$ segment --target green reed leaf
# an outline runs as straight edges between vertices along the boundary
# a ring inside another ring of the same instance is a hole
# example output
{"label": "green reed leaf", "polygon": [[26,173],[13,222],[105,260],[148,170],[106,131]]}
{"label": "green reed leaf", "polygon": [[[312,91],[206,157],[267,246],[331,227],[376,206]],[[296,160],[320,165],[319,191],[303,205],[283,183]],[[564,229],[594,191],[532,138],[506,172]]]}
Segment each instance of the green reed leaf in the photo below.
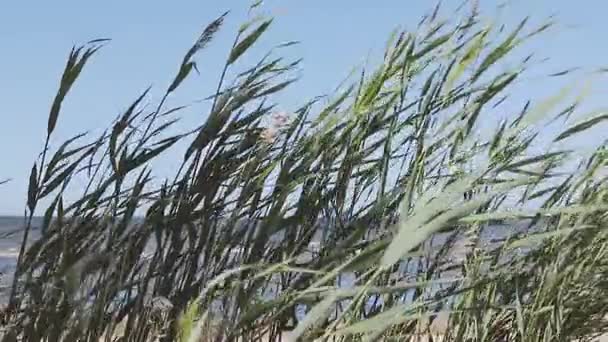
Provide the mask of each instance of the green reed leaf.
{"label": "green reed leaf", "polygon": [[525,18],[517,27],[507,38],[485,57],[485,58],[481,63],[479,67],[474,74],[471,81],[475,81],[493,65],[508,54],[512,50],[519,44],[520,40],[518,40],[521,31],[525,26],[529,18]]}
{"label": "green reed leaf", "polygon": [[244,53],[254,44],[269,27],[273,20],[271,19],[265,21],[261,24],[252,32],[238,43],[236,45],[232,50],[229,55],[227,63],[228,65],[232,64]]}
{"label": "green reed leaf", "polygon": [[330,311],[336,300],[336,297],[330,295],[325,298],[314,306],[312,308],[307,314],[302,321],[299,322],[295,329],[291,332],[289,336],[291,340],[296,341],[304,334],[306,330],[312,327],[324,319],[329,315]]}
{"label": "green reed leaf", "polygon": [[[86,45],[78,48],[73,48],[70,54],[60,82],[59,89],[52,104],[48,119],[47,130],[47,135],[50,136],[54,130],[60,113],[62,104],[66,96],[81,73],[85,65],[88,61],[100,48],[94,40],[93,43],[88,45],[94,45],[88,47],[83,51]],[[102,40],[99,42],[105,42],[108,40]]]}
{"label": "green reed leaf", "polygon": [[560,141],[565,139],[573,135],[583,132],[604,121],[608,119],[608,114],[600,114],[593,117],[580,122],[570,127],[564,131],[557,137],[553,141]]}

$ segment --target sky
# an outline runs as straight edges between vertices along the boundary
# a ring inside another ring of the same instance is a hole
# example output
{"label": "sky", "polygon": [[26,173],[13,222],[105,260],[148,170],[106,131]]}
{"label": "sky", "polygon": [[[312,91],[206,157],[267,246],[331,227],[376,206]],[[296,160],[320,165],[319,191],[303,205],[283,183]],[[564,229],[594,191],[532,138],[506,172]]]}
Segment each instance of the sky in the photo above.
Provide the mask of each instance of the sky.
{"label": "sky", "polygon": [[[159,1],[151,0],[111,0],[86,2],[73,0],[23,1],[4,1],[0,8],[0,40],[2,47],[0,58],[0,179],[13,179],[0,187],[0,215],[13,215],[23,213],[29,172],[44,143],[48,113],[69,51],[73,45],[99,38],[113,39],[90,63],[65,102],[52,143],[57,144],[76,133],[103,129],[146,88],[152,86],[152,97],[160,95],[174,75],[183,55],[200,33],[203,27],[226,10],[232,10],[223,28],[209,47],[197,58],[201,75],[189,79],[181,92],[170,99],[172,103],[200,99],[211,94],[237,28],[246,18],[249,2],[245,0],[204,1],[200,0]],[[330,93],[353,68],[364,64],[369,57],[380,54],[390,33],[395,27],[414,28],[421,16],[432,8],[434,3],[428,0],[266,0],[260,10],[276,17],[270,30],[257,47],[245,56],[241,62],[252,64],[271,47],[285,41],[298,40],[302,43],[290,49],[287,55],[303,58],[300,81],[279,98],[280,105],[289,110],[317,95]],[[606,66],[608,53],[605,36],[608,32],[608,22],[605,18],[608,2],[597,0],[512,0],[499,14],[499,20],[512,25],[528,14],[537,24],[552,14],[558,19],[559,29],[547,34],[546,39],[532,43],[528,49],[552,59],[537,70],[539,76],[577,65],[591,69]],[[559,87],[560,79],[531,78],[519,94],[528,97],[543,96]],[[193,110],[181,125],[193,126],[205,120],[204,111]],[[480,0],[481,6],[491,15],[500,1]],[[600,83],[591,102],[599,106],[606,86]],[[446,8],[457,6],[461,0],[443,0]],[[597,133],[589,138],[598,140],[602,133]]]}

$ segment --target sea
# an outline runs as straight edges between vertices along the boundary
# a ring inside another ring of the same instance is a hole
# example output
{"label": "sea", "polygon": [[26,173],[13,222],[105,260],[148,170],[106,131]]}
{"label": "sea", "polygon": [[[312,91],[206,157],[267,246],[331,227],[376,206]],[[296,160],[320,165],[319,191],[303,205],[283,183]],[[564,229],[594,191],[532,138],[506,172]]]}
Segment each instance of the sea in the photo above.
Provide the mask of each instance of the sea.
{"label": "sea", "polygon": [[[23,217],[9,216],[0,216],[0,305],[5,304],[9,293],[23,236],[25,221]],[[495,224],[483,229],[480,239],[481,243],[491,244],[501,240],[509,235],[525,230],[528,226],[526,222],[507,223]],[[34,217],[32,220],[32,227],[28,239],[31,242],[40,238],[41,235],[42,217]],[[323,234],[316,234],[308,250],[317,250]],[[339,282],[340,286],[348,287],[352,285],[354,280],[351,276],[345,275]],[[442,244],[445,240],[445,236],[435,236],[433,244]],[[415,269],[409,270],[402,270],[406,272],[415,270],[416,265],[413,263],[405,266],[407,268],[412,267]]]}

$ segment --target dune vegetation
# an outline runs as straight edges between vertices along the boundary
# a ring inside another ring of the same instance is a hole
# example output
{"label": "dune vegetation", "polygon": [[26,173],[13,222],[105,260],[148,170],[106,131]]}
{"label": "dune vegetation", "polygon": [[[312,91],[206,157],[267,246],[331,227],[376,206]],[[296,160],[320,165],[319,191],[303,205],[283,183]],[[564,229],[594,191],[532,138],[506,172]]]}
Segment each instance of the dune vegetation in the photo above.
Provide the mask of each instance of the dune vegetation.
{"label": "dune vegetation", "polygon": [[[511,88],[534,68],[533,58],[512,59],[514,48],[525,50],[528,39],[541,39],[551,22],[535,27],[525,20],[510,28],[483,19],[476,6],[465,6],[445,17],[438,6],[422,19],[415,31],[397,31],[388,38],[383,61],[352,76],[332,94],[311,99],[294,110],[282,113],[273,98],[288,87],[298,87],[295,71],[300,63],[279,56],[291,43],[281,44],[252,66],[238,63],[272,26],[272,18],[255,17],[242,25],[226,60],[223,72],[203,123],[189,131],[176,131],[175,124],[190,106],[169,106],[167,99],[177,92],[185,79],[197,75],[197,56],[205,52],[228,13],[210,23],[178,64],[177,72],[156,102],[146,90],[99,136],[81,135],[62,140],[52,134],[62,122],[62,104],[89,63],[109,41],[97,40],[71,50],[49,114],[45,143],[29,174],[25,233],[8,305],[3,312],[4,341],[431,341],[588,341],[608,332],[608,195],[606,142],[589,151],[568,148],[568,143],[608,118],[604,112],[582,112],[585,92],[573,86],[548,98],[523,99],[521,108],[503,106]],[[173,160],[177,169],[171,177],[159,179],[152,164],[160,157]],[[560,126],[547,149],[534,149],[547,122]],[[480,126],[498,112],[505,114],[505,119],[480,134]],[[29,239],[33,218],[43,216],[40,239]],[[574,157],[584,161],[572,166]]]}

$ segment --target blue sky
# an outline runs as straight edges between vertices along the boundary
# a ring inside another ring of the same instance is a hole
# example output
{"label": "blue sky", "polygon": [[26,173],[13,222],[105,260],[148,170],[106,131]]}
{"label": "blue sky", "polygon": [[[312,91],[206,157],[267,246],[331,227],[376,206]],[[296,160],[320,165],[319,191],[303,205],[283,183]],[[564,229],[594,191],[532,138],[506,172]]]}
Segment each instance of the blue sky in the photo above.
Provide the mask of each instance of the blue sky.
{"label": "blue sky", "polygon": [[[11,182],[0,187],[0,214],[17,214],[23,212],[28,173],[43,144],[48,112],[68,53],[72,45],[103,37],[114,39],[92,61],[67,100],[59,121],[55,143],[75,133],[103,128],[143,90],[150,85],[155,86],[152,96],[157,96],[172,78],[181,58],[205,25],[227,9],[233,10],[223,29],[208,49],[198,57],[201,75],[188,80],[184,91],[170,101],[178,102],[201,98],[210,94],[237,27],[246,18],[247,0],[214,1],[190,0],[173,1],[135,0],[76,1],[72,0],[24,1],[5,1],[0,8],[0,41],[3,47],[0,62],[1,115],[0,134],[0,179],[13,178]],[[266,0],[262,10],[277,16],[272,28],[258,48],[245,57],[244,62],[252,63],[271,46],[284,41],[299,40],[302,44],[290,50],[289,55],[304,58],[302,79],[279,99],[287,110],[316,95],[330,92],[354,67],[363,63],[367,56],[380,53],[388,35],[395,27],[413,28],[420,18],[435,3],[427,0]],[[599,67],[607,64],[608,46],[605,42],[608,26],[605,14],[608,9],[608,3],[600,0],[575,1],[569,0],[514,0],[499,16],[505,23],[513,23],[529,13],[536,23],[555,13],[561,25],[559,29],[548,34],[544,41],[531,44],[528,48],[552,59],[539,71],[556,72],[571,66]],[[557,89],[560,79],[539,81],[531,81],[522,94],[532,97]],[[193,111],[183,125],[204,121],[203,111]],[[492,11],[499,1],[480,0],[482,6]],[[444,0],[446,7],[456,6],[461,0]],[[602,93],[601,84],[595,93]]]}

